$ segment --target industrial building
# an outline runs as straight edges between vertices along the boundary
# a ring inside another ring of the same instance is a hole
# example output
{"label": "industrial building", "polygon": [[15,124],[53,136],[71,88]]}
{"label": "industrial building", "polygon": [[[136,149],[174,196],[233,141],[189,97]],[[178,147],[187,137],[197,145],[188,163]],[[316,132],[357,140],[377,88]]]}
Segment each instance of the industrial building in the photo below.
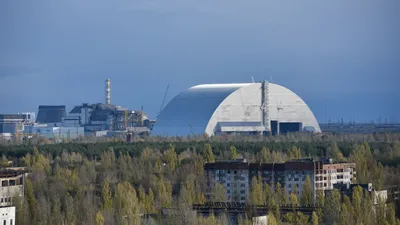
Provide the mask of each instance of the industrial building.
{"label": "industrial building", "polygon": [[43,106],[39,106],[38,113],[36,121],[37,123],[46,124],[50,124],[56,126],[57,126],[61,125],[63,117],[67,116],[66,111],[66,106],[64,105],[41,105]]}
{"label": "industrial building", "polygon": [[280,182],[282,189],[286,187],[289,193],[296,189],[299,195],[301,195],[306,177],[310,177],[313,188],[314,195],[316,190],[329,190],[334,189],[334,184],[354,184],[356,178],[355,163],[334,163],[330,160],[322,159],[317,161],[312,159],[302,159],[298,160],[294,160],[283,163],[249,163],[245,160],[240,160],[218,161],[214,163],[206,163],[204,167],[206,176],[207,185],[206,198],[211,199],[211,192],[216,182],[223,184],[227,191],[227,197],[228,201],[239,202],[245,202],[250,190],[251,181],[253,177],[261,177],[263,184],[268,184],[274,187],[276,183]]}
{"label": "industrial building", "polygon": [[290,90],[280,85],[265,81],[260,83],[215,84],[207,84],[194,86],[181,93],[171,100],[160,114],[152,132],[152,136],[178,136],[197,135],[208,134],[206,135],[229,134],[278,134],[282,133],[307,131],[314,132],[321,132],[319,125],[314,115],[308,106],[300,97]]}

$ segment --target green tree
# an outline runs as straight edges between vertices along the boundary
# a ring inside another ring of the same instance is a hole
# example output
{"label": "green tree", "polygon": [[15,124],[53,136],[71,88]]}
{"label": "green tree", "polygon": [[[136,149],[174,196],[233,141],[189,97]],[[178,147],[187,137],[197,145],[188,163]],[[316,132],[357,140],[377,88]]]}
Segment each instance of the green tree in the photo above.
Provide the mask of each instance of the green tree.
{"label": "green tree", "polygon": [[319,225],[319,219],[316,212],[314,211],[312,214],[312,225]]}
{"label": "green tree", "polygon": [[103,225],[105,224],[105,220],[103,215],[99,210],[96,215],[96,225]]}
{"label": "green tree", "polygon": [[364,210],[361,205],[363,196],[363,191],[362,187],[358,186],[354,188],[353,187],[352,199],[354,214],[354,219],[356,224],[361,224],[363,220],[362,215],[362,210]]}
{"label": "green tree", "polygon": [[389,225],[396,225],[396,223],[395,208],[393,204],[389,204],[387,205],[386,216],[386,224]]}
{"label": "green tree", "polygon": [[278,181],[275,186],[276,190],[277,201],[279,203],[277,204],[284,205],[288,203],[287,194],[286,186],[283,190],[280,183]]}
{"label": "green tree", "polygon": [[309,205],[313,204],[313,189],[311,181],[310,176],[307,175],[304,183],[300,201],[302,205]]}
{"label": "green tree", "polygon": [[205,144],[204,151],[204,158],[206,162],[211,163],[215,162],[215,160],[211,145],[209,144]]}
{"label": "green tree", "polygon": [[340,217],[341,201],[341,195],[339,191],[335,189],[336,190],[331,191],[326,194],[324,207],[323,208],[324,219],[326,224],[329,225],[337,224],[340,222],[339,215]]}
{"label": "green tree", "polygon": [[175,170],[178,160],[175,150],[175,148],[171,143],[169,147],[169,148],[164,154],[164,159],[167,165],[168,165],[169,171],[173,172]]}
{"label": "green tree", "polygon": [[271,153],[269,149],[267,147],[263,146],[260,152],[260,156],[259,159],[261,159],[261,162],[266,163],[267,163],[271,161]]}
{"label": "green tree", "polygon": [[306,215],[300,212],[297,212],[296,215],[296,224],[301,225],[309,225],[308,220],[309,220],[309,216]]}
{"label": "green tree", "polygon": [[212,188],[211,193],[211,201],[218,202],[226,202],[227,198],[227,192],[226,188],[221,184],[222,183],[216,182],[214,188]]}
{"label": "green tree", "polygon": [[316,190],[316,203],[318,207],[317,210],[316,210],[320,225],[324,223],[324,219],[323,210],[325,203],[325,199],[323,190]]}
{"label": "green tree", "polygon": [[236,159],[238,156],[237,150],[235,146],[233,145],[230,146],[231,159]]}
{"label": "green tree", "polygon": [[116,221],[120,221],[119,224],[140,225],[140,217],[138,216],[140,212],[140,208],[139,202],[137,198],[137,194],[134,188],[127,182],[123,182],[117,184],[114,200],[114,208],[116,212]]}
{"label": "green tree", "polygon": [[105,180],[103,186],[102,191],[103,203],[102,207],[104,210],[111,211],[112,209],[112,199],[111,192],[109,184],[107,180]]}
{"label": "green tree", "polygon": [[344,160],[343,154],[342,153],[338,147],[336,142],[331,142],[330,146],[327,149],[327,157],[331,158],[338,162],[343,162]]}
{"label": "green tree", "polygon": [[1,159],[0,162],[0,166],[3,167],[8,167],[9,166],[7,157],[3,154]]}
{"label": "green tree", "polygon": [[268,217],[268,225],[278,225],[278,223],[273,213],[269,212]]}
{"label": "green tree", "polygon": [[25,193],[28,205],[29,211],[29,217],[32,222],[31,223],[31,224],[35,224],[35,220],[37,216],[37,207],[36,198],[34,194],[34,191],[32,182],[28,179],[26,179],[25,187]]}
{"label": "green tree", "polygon": [[263,195],[262,184],[259,178],[258,180],[257,177],[254,176],[252,179],[251,186],[251,203],[254,205],[259,205],[263,204]]}

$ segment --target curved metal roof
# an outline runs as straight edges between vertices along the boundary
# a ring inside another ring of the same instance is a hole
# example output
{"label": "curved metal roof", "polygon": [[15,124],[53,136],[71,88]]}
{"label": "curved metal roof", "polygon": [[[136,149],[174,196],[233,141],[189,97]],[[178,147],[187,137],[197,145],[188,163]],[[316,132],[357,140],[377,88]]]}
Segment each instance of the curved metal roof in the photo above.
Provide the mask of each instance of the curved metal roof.
{"label": "curved metal roof", "polygon": [[[161,113],[152,131],[152,135],[157,136],[180,136],[208,134],[213,135],[216,128],[224,124],[230,124],[230,126],[237,124],[246,124],[246,126],[251,126],[248,124],[260,124],[261,118],[261,83],[240,83],[238,84],[207,84],[194,86],[179,94],[168,103]],[[309,126],[314,127],[316,131],[320,131],[319,126],[314,116],[311,111],[301,98],[286,88],[275,84],[270,84],[270,114],[271,120],[276,120],[289,122],[298,121],[303,122],[305,128]],[[279,107],[283,109],[276,109]]]}

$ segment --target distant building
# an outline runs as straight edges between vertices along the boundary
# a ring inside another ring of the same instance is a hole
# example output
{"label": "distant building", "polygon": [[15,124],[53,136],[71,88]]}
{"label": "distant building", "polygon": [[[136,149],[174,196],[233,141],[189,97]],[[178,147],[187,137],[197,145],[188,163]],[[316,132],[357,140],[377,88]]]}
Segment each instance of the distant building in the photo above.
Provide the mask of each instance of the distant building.
{"label": "distant building", "polygon": [[148,134],[154,125],[154,121],[149,119],[142,110],[131,110],[117,106],[109,104],[86,104],[86,103],[79,106],[76,106],[72,109],[67,117],[64,117],[64,124],[84,126],[86,132],[109,131],[125,131],[143,133],[144,128]]}
{"label": "distant building", "polygon": [[171,100],[161,112],[154,127],[152,134],[154,136],[177,136],[200,135],[206,134],[210,136],[224,134],[246,134],[250,135],[269,134],[281,134],[291,132],[321,132],[318,122],[308,105],[295,93],[283,86],[265,81],[261,82],[247,83],[215,84],[206,84],[194,86],[180,93]]}
{"label": "distant building", "polygon": [[16,218],[16,209],[13,205],[12,207],[0,207],[0,224],[3,225],[15,225],[16,223],[15,216]]}
{"label": "distant building", "polygon": [[29,135],[35,135],[48,138],[49,139],[75,139],[77,138],[85,135],[83,127],[71,127],[55,126],[51,126],[40,124],[36,124],[32,125],[28,125],[24,127],[24,134]]}
{"label": "distant building", "polygon": [[26,120],[26,116],[25,115],[11,114],[0,114],[0,133],[11,133],[9,134],[22,133],[23,131],[23,125]]}
{"label": "distant building", "polygon": [[301,195],[306,177],[309,176],[313,187],[314,197],[315,195],[315,190],[326,190],[333,189],[335,184],[339,183],[344,184],[352,184],[355,180],[355,163],[332,163],[332,161],[326,160],[315,161],[311,159],[302,159],[300,160],[294,160],[283,163],[248,163],[244,160],[222,161],[218,161],[214,163],[206,163],[204,167],[206,176],[207,188],[206,197],[210,199],[212,189],[216,182],[223,184],[227,191],[227,197],[228,201],[241,202],[245,202],[247,197],[250,192],[251,181],[253,177],[261,177],[263,184],[268,184],[275,188],[276,183],[279,182],[282,188],[286,188],[289,193],[296,187],[299,196]]}
{"label": "distant building", "polygon": [[55,126],[60,126],[62,122],[62,118],[66,116],[67,116],[66,109],[65,105],[45,105],[47,106],[41,105],[43,106],[39,106],[38,113],[36,120],[37,123],[54,125]]}

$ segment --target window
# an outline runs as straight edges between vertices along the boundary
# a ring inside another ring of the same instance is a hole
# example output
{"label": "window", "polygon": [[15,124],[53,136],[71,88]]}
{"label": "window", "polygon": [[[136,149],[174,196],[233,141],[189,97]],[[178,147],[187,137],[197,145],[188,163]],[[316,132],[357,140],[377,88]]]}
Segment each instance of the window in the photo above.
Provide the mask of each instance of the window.
{"label": "window", "polygon": [[243,183],[239,186],[244,187],[245,187],[245,184]]}
{"label": "window", "polygon": [[230,187],[230,183],[227,183],[227,187]]}
{"label": "window", "polygon": [[11,186],[15,186],[16,185],[16,181],[14,180],[9,180],[9,185]]}
{"label": "window", "polygon": [[7,180],[3,180],[2,182],[2,186],[8,186],[8,181]]}
{"label": "window", "polygon": [[6,225],[6,220],[4,220],[3,223],[3,225]]}
{"label": "window", "polygon": [[10,219],[10,225],[13,225],[13,219]]}
{"label": "window", "polygon": [[4,201],[3,197],[2,199],[1,197],[1,203],[5,202]]}

